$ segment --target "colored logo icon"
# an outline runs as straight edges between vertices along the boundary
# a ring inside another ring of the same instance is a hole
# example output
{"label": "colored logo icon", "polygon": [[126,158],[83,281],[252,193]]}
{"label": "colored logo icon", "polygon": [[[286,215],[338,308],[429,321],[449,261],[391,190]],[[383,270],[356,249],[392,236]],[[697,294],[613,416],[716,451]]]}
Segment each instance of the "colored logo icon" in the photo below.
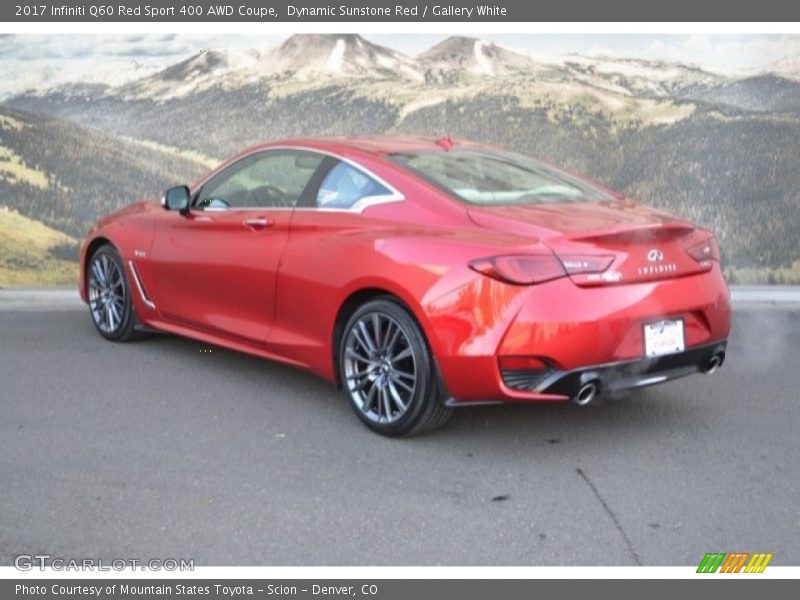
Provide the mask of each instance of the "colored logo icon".
{"label": "colored logo icon", "polygon": [[696,572],[701,573],[763,573],[773,556],[771,553],[706,553],[699,565]]}

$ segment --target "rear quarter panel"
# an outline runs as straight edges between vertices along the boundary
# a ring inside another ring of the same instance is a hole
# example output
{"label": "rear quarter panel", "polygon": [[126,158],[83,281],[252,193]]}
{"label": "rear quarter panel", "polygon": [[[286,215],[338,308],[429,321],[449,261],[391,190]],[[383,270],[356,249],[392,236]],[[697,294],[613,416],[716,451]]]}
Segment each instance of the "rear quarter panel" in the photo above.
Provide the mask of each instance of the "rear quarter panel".
{"label": "rear quarter panel", "polygon": [[464,338],[463,318],[455,318],[441,302],[442,298],[456,298],[458,289],[472,290],[471,283],[482,277],[467,267],[470,260],[490,254],[530,245],[531,240],[476,229],[464,215],[462,223],[447,221],[408,202],[401,202],[394,205],[375,206],[360,213],[297,210],[293,217],[289,242],[282,258],[278,276],[275,326],[268,342],[271,351],[302,363],[329,380],[335,380],[333,369],[333,333],[339,311],[348,298],[362,290],[382,290],[399,298],[411,311],[425,333],[435,355],[447,356],[451,351],[454,340]]}

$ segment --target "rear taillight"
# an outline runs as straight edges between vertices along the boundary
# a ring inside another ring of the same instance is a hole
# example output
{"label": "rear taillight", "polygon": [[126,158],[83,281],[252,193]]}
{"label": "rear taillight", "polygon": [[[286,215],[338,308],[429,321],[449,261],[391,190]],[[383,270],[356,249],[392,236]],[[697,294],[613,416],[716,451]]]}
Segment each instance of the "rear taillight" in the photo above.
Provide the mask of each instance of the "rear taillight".
{"label": "rear taillight", "polygon": [[604,271],[610,266],[614,259],[614,256],[602,255],[558,255],[564,268],[569,275],[585,274],[590,273],[599,273]]}
{"label": "rear taillight", "polygon": [[713,236],[709,236],[700,242],[692,245],[686,248],[686,252],[697,262],[703,262],[712,260],[717,262],[720,260],[719,249],[716,241]]}
{"label": "rear taillight", "polygon": [[540,283],[566,276],[566,272],[557,258],[552,255],[540,255],[527,254],[523,255],[509,255],[488,257],[474,260],[469,263],[470,268],[482,274],[504,282],[519,285],[528,285]]}

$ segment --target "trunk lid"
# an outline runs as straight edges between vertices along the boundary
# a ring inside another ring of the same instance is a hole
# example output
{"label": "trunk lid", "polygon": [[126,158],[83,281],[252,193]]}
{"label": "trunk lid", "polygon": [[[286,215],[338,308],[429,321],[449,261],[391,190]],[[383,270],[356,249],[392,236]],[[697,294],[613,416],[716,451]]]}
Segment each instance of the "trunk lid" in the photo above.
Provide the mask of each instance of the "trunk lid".
{"label": "trunk lid", "polygon": [[551,249],[561,261],[572,281],[581,286],[608,285],[663,280],[689,275],[709,269],[709,263],[701,263],[691,257],[685,250],[700,241],[704,234],[689,223],[678,219],[662,211],[626,200],[533,205],[511,205],[487,207],[472,206],[467,210],[471,220],[479,226],[516,235],[538,238]]}

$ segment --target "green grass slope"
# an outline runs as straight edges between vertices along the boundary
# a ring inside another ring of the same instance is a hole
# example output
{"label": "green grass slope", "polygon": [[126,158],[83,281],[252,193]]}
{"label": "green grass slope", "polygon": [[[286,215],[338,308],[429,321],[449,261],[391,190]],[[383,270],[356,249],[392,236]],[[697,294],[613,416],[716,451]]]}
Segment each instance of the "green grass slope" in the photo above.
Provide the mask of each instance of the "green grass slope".
{"label": "green grass slope", "polygon": [[48,285],[67,285],[76,283],[78,272],[76,261],[67,259],[69,255],[73,254],[77,244],[76,240],[41,223],[25,217],[4,206],[0,206],[0,287],[13,286]]}

